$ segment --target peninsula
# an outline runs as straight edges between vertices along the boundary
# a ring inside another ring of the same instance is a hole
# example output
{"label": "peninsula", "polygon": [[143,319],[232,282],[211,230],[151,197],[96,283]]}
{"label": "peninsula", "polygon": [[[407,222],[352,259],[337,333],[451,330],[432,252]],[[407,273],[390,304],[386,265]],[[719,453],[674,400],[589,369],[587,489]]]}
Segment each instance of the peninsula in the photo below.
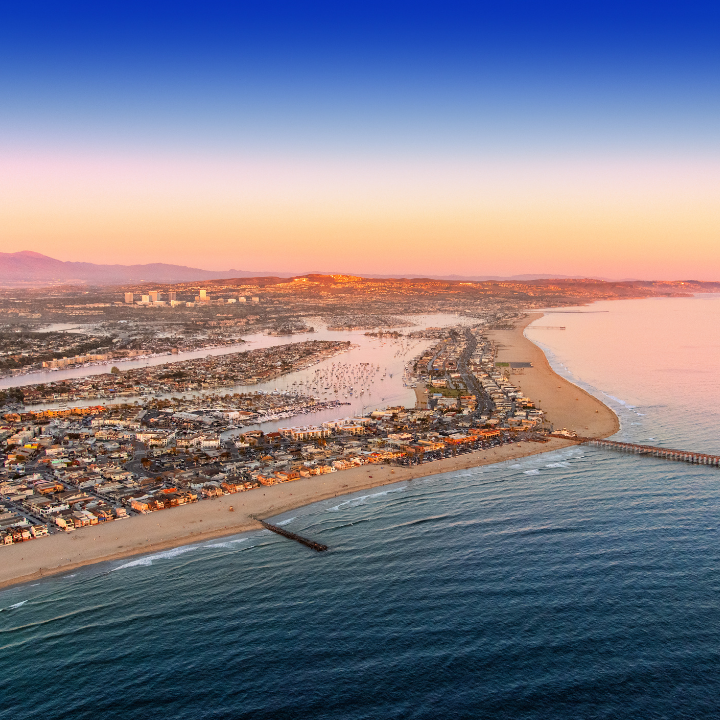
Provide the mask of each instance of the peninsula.
{"label": "peninsula", "polygon": [[[350,466],[337,472],[299,476],[290,482],[262,483],[250,492],[220,493],[205,501],[182,504],[168,512],[143,512],[118,520],[91,525],[76,532],[58,532],[51,538],[13,544],[1,549],[0,586],[29,581],[94,563],[119,559],[261,528],[256,518],[267,518],[310,503],[391,483],[410,481],[419,477],[505,461],[565,447],[573,443],[573,439],[544,435],[524,428],[507,442],[497,442],[491,426],[481,441],[473,437],[473,450],[420,462],[407,462],[408,454],[398,453],[397,461]],[[525,327],[543,314],[533,313],[516,322],[486,330],[485,338],[496,350],[495,361],[501,366],[505,362],[523,365],[522,372],[513,376],[513,382],[525,395],[535,399],[535,406],[543,412],[543,423],[594,438],[608,437],[620,429],[616,415],[597,399],[553,372],[541,350],[523,335]]]}

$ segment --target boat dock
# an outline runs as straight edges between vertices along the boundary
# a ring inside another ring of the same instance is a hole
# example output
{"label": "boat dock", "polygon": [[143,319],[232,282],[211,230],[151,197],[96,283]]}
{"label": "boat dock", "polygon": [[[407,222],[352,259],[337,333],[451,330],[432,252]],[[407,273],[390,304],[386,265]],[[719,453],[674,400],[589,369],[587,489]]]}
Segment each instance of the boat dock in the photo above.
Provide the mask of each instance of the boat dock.
{"label": "boat dock", "polygon": [[577,441],[581,443],[618,451],[650,456],[670,460],[705,465],[720,466],[720,456],[688,451],[664,448],[660,447],[621,442],[603,439],[596,439],[577,437]]}
{"label": "boat dock", "polygon": [[328,550],[328,546],[312,541],[296,534],[262,520],[258,521],[267,529],[271,531],[300,543],[318,552],[322,552]]}

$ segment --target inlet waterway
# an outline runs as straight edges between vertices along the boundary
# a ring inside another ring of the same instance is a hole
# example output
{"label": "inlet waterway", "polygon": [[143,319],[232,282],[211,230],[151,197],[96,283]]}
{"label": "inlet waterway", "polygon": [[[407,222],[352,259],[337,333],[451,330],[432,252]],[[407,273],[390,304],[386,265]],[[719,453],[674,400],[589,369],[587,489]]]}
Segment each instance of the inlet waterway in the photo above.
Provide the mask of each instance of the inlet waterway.
{"label": "inlet waterway", "polygon": [[[262,428],[267,431],[297,424],[315,424],[391,405],[414,406],[416,393],[404,382],[404,370],[407,363],[433,342],[433,340],[402,338],[398,340],[369,336],[363,331],[331,331],[318,319],[308,321],[317,331],[289,336],[247,335],[243,344],[205,349],[143,359],[112,363],[122,371],[214,355],[221,355],[311,340],[338,340],[351,342],[350,349],[303,370],[290,373],[266,382],[250,385],[238,385],[210,390],[184,393],[185,397],[201,398],[205,396],[231,393],[289,391],[310,395],[324,401],[339,400],[345,403],[338,408],[324,410],[299,416],[263,423]],[[2,379],[0,387],[17,386],[85,377],[109,372],[109,365],[72,368],[50,372],[36,373]],[[363,387],[355,387],[351,393],[335,391],[333,384],[316,382],[316,374],[339,364],[346,367],[344,378],[351,382],[353,375],[358,376],[362,365],[374,367],[372,382]],[[476,319],[450,314],[407,315],[408,326],[395,328],[404,333],[435,327],[476,324]],[[73,402],[77,407],[112,402],[96,399]],[[58,408],[59,402],[34,405],[33,409]],[[134,402],[140,396],[120,398],[116,403]],[[243,429],[253,429],[254,425]]]}
{"label": "inlet waterway", "polygon": [[[317,553],[263,530],[97,566],[0,592],[0,717],[7,718],[212,718],[433,719],[438,717],[525,720],[716,718],[720,681],[720,477],[718,469],[575,446],[521,460],[428,477],[314,504],[273,519],[273,523],[329,546],[329,552]],[[527,335],[544,343],[556,368],[614,406],[621,415],[620,439],[718,452],[720,300],[714,297],[597,303],[609,312],[544,317],[540,322],[567,330],[528,328]]]}

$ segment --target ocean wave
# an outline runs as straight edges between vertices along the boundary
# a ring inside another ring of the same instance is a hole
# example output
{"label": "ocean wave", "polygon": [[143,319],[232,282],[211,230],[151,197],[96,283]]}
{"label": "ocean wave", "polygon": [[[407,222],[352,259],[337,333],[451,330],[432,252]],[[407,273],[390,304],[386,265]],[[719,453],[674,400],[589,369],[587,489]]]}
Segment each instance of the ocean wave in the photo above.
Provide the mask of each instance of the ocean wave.
{"label": "ocean wave", "polygon": [[560,534],[580,532],[578,528],[570,527],[546,527],[542,528],[538,528],[526,529],[511,533],[519,536],[536,536]]}
{"label": "ocean wave", "polygon": [[548,468],[566,468],[571,466],[568,462],[560,461],[561,462],[557,462],[546,464],[545,467]]}
{"label": "ocean wave", "polygon": [[367,519],[360,519],[335,525],[331,525],[323,528],[323,530],[337,530],[342,529],[348,527],[353,527],[370,521]]}
{"label": "ocean wave", "polygon": [[201,546],[204,548],[231,548],[238,544],[246,542],[248,538],[239,538],[239,539],[223,541],[223,542],[211,543]]}
{"label": "ocean wave", "polygon": [[358,498],[352,498],[338,504],[338,505],[328,508],[327,512],[336,512],[343,508],[350,508],[365,504],[365,501],[369,499],[380,497],[406,489],[407,485],[397,488],[393,488],[375,493],[361,496]]}
{"label": "ocean wave", "polygon": [[538,469],[531,469],[524,471],[524,474],[531,475],[536,475],[540,474],[540,470]]}
{"label": "ocean wave", "polygon": [[634,410],[636,406],[628,404],[627,402],[610,394],[603,391],[604,395],[615,402],[628,409]]}
{"label": "ocean wave", "polygon": [[386,528],[386,530],[395,530],[401,528],[411,527],[429,523],[435,523],[439,521],[446,521],[460,516],[456,515],[458,514],[448,513],[444,514],[415,519],[404,522],[391,525]]}
{"label": "ocean wave", "polygon": [[26,600],[13,604],[0,610],[1,613],[3,610],[7,610],[16,609],[22,606],[29,601]]}
{"label": "ocean wave", "polygon": [[113,572],[116,571],[134,567],[143,567],[152,566],[155,560],[170,559],[197,549],[201,546],[195,545],[189,546],[182,546],[151,555],[142,557],[119,566],[113,569]]}

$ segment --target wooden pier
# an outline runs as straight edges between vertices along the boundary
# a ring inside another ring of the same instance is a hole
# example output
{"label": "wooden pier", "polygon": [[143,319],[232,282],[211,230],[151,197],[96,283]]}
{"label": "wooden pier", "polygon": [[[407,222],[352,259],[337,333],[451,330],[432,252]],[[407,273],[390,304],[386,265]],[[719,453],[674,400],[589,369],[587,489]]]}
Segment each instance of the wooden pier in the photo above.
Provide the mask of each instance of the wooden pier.
{"label": "wooden pier", "polygon": [[664,448],[660,447],[621,442],[603,439],[596,439],[577,437],[579,443],[624,452],[695,464],[716,466],[720,466],[720,456],[688,451]]}
{"label": "wooden pier", "polygon": [[310,540],[291,532],[262,520],[258,520],[265,528],[282,536],[300,543],[318,552],[328,551],[327,546]]}

